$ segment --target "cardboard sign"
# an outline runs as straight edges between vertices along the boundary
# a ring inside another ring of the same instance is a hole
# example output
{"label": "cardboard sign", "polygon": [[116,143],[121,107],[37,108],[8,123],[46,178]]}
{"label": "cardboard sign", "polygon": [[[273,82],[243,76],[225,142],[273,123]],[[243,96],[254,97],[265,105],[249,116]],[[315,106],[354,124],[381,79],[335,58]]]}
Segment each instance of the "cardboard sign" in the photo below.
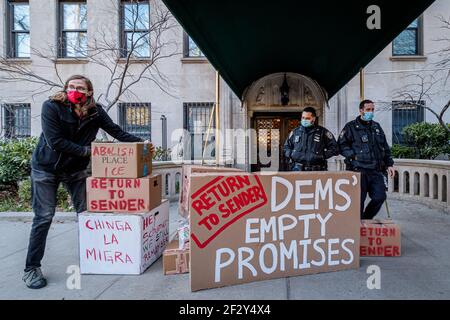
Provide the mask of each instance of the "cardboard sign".
{"label": "cardboard sign", "polygon": [[191,174],[198,173],[226,172],[242,172],[242,170],[234,168],[220,167],[205,166],[191,165],[182,165],[182,179],[181,186],[182,186],[179,197],[179,214],[183,217],[187,218],[189,215],[189,198],[190,182],[190,178]]}
{"label": "cardboard sign", "polygon": [[400,227],[391,220],[372,220],[361,220],[360,239],[360,256],[383,256],[390,257],[401,256],[401,234]]}
{"label": "cardboard sign", "polygon": [[92,152],[92,176],[95,177],[118,178],[137,178],[144,177],[151,174],[152,170],[152,155],[149,150],[149,144],[141,142],[133,143],[119,143],[103,142],[101,143],[92,143],[91,154]]}
{"label": "cardboard sign", "polygon": [[150,211],[161,203],[162,193],[162,180],[161,175],[153,175],[142,178],[101,178],[91,177],[87,178],[87,193],[88,211],[95,212],[118,212],[141,213]]}
{"label": "cardboard sign", "polygon": [[169,240],[169,202],[165,199],[159,206],[149,212],[141,214],[132,214],[116,213],[118,214],[84,212],[79,215],[80,267],[82,274],[140,274],[161,256]]}
{"label": "cardboard sign", "polygon": [[189,272],[189,243],[188,241],[180,251],[179,247],[179,243],[178,239],[173,239],[166,248],[163,254],[163,266],[164,274],[169,275],[187,273]]}
{"label": "cardboard sign", "polygon": [[348,269],[359,267],[360,197],[359,173],[351,172],[282,172],[271,175],[260,173],[256,174],[236,173],[210,174],[191,174],[189,202],[191,235],[190,279],[192,291],[260,280]]}

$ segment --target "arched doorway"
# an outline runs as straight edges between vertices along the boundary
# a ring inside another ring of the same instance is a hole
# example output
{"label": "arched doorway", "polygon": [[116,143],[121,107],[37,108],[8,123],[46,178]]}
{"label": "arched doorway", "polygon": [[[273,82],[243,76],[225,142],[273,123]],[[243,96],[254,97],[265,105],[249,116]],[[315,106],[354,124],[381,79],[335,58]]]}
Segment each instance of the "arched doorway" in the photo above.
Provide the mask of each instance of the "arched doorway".
{"label": "arched doorway", "polygon": [[[283,145],[289,134],[292,130],[298,126],[302,110],[306,107],[311,107],[315,108],[318,118],[318,124],[323,125],[324,121],[323,112],[326,99],[326,94],[320,86],[312,79],[302,75],[294,73],[276,73],[264,77],[252,84],[246,91],[244,95],[244,106],[247,110],[248,123],[248,127],[255,130],[256,140],[249,144],[249,159],[255,159],[251,165],[251,171],[259,171],[263,168],[276,167],[281,171],[286,171],[288,168],[288,162],[284,157],[283,152]],[[287,85],[289,89],[289,101],[282,101],[282,96],[280,88]],[[268,161],[274,153],[278,154],[278,162],[277,166]],[[264,156],[260,157],[262,151]]]}

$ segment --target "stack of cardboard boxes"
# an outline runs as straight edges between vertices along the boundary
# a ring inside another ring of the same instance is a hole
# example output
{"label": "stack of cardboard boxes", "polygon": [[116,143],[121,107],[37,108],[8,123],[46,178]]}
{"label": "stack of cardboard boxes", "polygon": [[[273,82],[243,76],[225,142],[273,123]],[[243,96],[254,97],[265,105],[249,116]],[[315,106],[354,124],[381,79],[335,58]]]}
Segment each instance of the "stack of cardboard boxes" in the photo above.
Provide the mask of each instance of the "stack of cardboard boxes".
{"label": "stack of cardboard boxes", "polygon": [[80,266],[82,274],[141,274],[155,261],[161,256],[169,240],[169,202],[162,199],[162,184],[161,175],[152,174],[151,155],[148,143],[92,143],[92,177],[87,178],[87,203],[88,211],[80,214],[79,219],[80,255]]}

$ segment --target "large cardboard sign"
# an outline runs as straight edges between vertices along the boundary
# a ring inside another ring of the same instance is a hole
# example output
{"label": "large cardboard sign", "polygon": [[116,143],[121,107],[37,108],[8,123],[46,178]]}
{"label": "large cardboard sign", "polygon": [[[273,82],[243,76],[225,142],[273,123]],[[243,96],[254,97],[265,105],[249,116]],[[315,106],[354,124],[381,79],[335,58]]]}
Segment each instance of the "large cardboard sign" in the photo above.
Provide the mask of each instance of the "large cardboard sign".
{"label": "large cardboard sign", "polygon": [[92,176],[95,177],[118,178],[138,178],[148,176],[152,171],[152,155],[150,152],[149,144],[140,142],[132,143],[119,143],[104,142],[100,143],[92,143],[91,153],[92,155]]}
{"label": "large cardboard sign", "polygon": [[179,198],[179,214],[183,217],[188,218],[189,214],[189,198],[190,182],[190,178],[191,174],[200,173],[223,172],[242,172],[242,170],[234,168],[220,167],[210,166],[188,165],[182,165],[182,174],[181,188]]}
{"label": "large cardboard sign", "polygon": [[189,200],[191,235],[190,278],[192,291],[267,279],[349,269],[359,267],[360,197],[359,173],[351,172],[282,172],[271,175],[260,173],[256,174],[236,173],[210,174],[192,174]]}
{"label": "large cardboard sign", "polygon": [[169,202],[165,199],[159,206],[149,212],[141,214],[107,213],[98,213],[84,212],[79,215],[80,268],[82,274],[140,274],[161,256],[169,240]]}
{"label": "large cardboard sign", "polygon": [[118,212],[141,213],[150,211],[161,203],[162,195],[162,182],[161,175],[152,175],[142,178],[101,178],[91,177],[87,178],[87,193],[88,211],[95,212]]}
{"label": "large cardboard sign", "polygon": [[381,256],[392,257],[401,256],[401,233],[400,228],[396,223],[391,220],[379,220],[376,219],[372,220],[362,220],[360,232],[361,232],[360,243],[360,256]]}

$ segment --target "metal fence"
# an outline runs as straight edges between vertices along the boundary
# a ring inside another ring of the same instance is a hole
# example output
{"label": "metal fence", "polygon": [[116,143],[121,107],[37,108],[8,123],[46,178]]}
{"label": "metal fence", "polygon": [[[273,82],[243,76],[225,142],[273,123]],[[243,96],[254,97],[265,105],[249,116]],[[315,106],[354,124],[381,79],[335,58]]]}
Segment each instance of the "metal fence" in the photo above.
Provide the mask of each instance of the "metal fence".
{"label": "metal fence", "polygon": [[410,102],[398,101],[393,101],[392,106],[392,132],[393,144],[398,144],[403,145],[406,143],[402,130],[407,126],[416,123],[424,121],[424,116],[425,114],[423,106],[425,106],[425,101]]}
{"label": "metal fence", "polygon": [[20,104],[3,104],[1,108],[2,116],[2,120],[3,136],[6,138],[22,138],[31,136],[31,108],[30,104],[26,103]]}
{"label": "metal fence", "polygon": [[151,103],[118,103],[119,123],[123,130],[139,137],[145,140],[151,140]]}

